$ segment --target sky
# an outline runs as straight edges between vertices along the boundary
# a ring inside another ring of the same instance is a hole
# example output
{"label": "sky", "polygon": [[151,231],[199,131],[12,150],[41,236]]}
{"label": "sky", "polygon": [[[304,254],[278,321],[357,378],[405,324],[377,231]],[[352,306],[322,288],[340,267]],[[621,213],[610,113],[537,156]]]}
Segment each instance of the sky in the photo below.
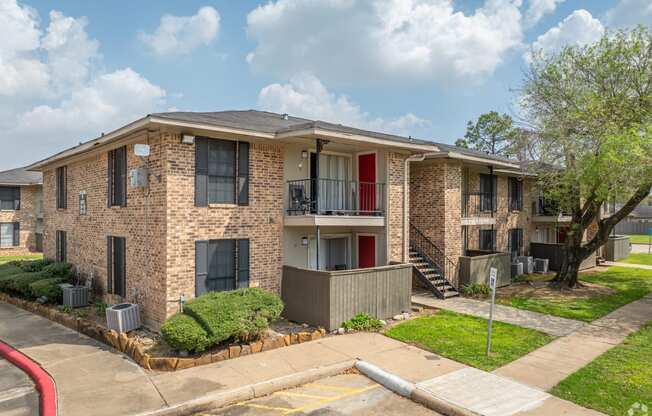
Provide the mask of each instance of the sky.
{"label": "sky", "polygon": [[521,82],[532,52],[553,53],[567,44],[588,44],[596,41],[607,31],[643,24],[652,29],[652,0],[386,0],[162,1],[0,0],[0,170],[23,166],[110,131],[152,112],[260,109],[451,144],[464,135],[466,123],[491,110],[514,115]]}

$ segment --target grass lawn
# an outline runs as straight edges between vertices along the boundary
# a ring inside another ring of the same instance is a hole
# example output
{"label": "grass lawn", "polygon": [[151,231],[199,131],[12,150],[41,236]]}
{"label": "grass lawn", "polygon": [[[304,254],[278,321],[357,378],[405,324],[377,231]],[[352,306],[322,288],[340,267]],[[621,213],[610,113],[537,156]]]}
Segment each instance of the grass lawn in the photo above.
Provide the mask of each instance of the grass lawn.
{"label": "grass lawn", "polygon": [[499,292],[497,302],[506,305],[556,316],[589,322],[599,318],[618,308],[641,298],[652,291],[652,270],[647,270],[619,267],[612,267],[607,270],[580,274],[580,278],[582,282],[588,283],[587,288],[570,291],[560,291],[543,286],[539,289],[532,289],[525,285],[514,286],[515,289],[522,290],[522,292],[511,291],[507,294]]}
{"label": "grass lawn", "polygon": [[636,244],[649,244],[650,242],[650,236],[648,235],[628,235],[629,238],[631,243]]}
{"label": "grass lawn", "polygon": [[620,345],[608,351],[586,366],[571,375],[554,387],[552,393],[559,397],[610,415],[626,415],[629,408],[635,403],[640,403],[652,408],[652,345],[652,322],[650,322],[636,333],[632,334]]}
{"label": "grass lawn", "polygon": [[11,261],[24,260],[35,260],[42,259],[44,254],[38,253],[34,254],[33,254],[18,256],[6,256],[0,255],[0,264],[3,264]]}
{"label": "grass lawn", "polygon": [[552,341],[553,337],[534,330],[498,322],[493,323],[492,353],[488,358],[485,354],[486,346],[487,320],[446,311],[438,311],[436,314],[417,318],[399,324],[389,329],[385,335],[398,340],[415,345],[453,360],[487,371],[491,371],[504,365]]}
{"label": "grass lawn", "polygon": [[635,264],[648,265],[652,265],[652,254],[640,253],[631,253],[628,257],[624,259],[618,260],[619,262]]}

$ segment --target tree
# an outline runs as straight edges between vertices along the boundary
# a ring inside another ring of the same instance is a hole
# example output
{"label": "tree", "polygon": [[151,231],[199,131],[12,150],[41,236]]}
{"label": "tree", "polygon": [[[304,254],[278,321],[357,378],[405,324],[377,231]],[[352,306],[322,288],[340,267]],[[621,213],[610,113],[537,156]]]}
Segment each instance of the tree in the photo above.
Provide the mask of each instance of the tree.
{"label": "tree", "polygon": [[500,114],[494,111],[480,115],[475,123],[470,120],[467,124],[467,129],[464,138],[457,140],[455,144],[461,147],[469,148],[483,152],[491,155],[514,156],[514,144],[518,141],[521,131],[515,127],[512,118],[506,114]]}
{"label": "tree", "polygon": [[[652,36],[643,26],[634,30],[606,33],[598,43],[584,47],[570,46],[555,55],[537,54],[525,77],[521,99],[524,117],[535,132],[527,138],[536,142],[540,157],[531,165],[536,167],[540,187],[549,196],[559,200],[562,209],[573,217],[564,250],[565,254],[562,266],[555,279],[556,284],[572,288],[577,284],[579,264],[605,243],[612,229],[649,195],[652,184]],[[600,214],[602,204],[617,199],[625,202],[612,216],[603,219]]]}

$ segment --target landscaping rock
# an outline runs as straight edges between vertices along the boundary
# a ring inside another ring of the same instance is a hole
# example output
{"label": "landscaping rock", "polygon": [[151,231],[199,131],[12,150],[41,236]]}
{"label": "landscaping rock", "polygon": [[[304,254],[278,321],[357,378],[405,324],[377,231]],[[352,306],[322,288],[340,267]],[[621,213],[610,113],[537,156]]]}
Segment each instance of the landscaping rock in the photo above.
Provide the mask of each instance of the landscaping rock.
{"label": "landscaping rock", "polygon": [[241,350],[241,346],[239,345],[232,345],[228,347],[229,353],[229,358],[236,358],[240,356]]}
{"label": "landscaping rock", "polygon": [[290,338],[291,344],[298,344],[299,342],[299,337],[297,333],[292,333],[291,335],[290,333]]}
{"label": "landscaping rock", "polygon": [[403,315],[403,319],[407,320],[408,319],[410,318],[410,313],[406,312],[404,312]]}
{"label": "landscaping rock", "polygon": [[299,333],[298,334],[298,339],[299,343],[303,343],[306,342],[311,341],[311,333],[305,332],[301,332]]}
{"label": "landscaping rock", "polygon": [[346,332],[344,328],[341,327],[337,329],[337,334],[342,335],[346,333],[344,332]]}
{"label": "landscaping rock", "polygon": [[384,320],[380,320],[380,323],[382,326],[386,326],[387,324],[388,323]]}
{"label": "landscaping rock", "polygon": [[288,333],[288,335],[283,336],[285,346],[287,346],[291,345],[291,337]]}
{"label": "landscaping rock", "polygon": [[175,370],[181,370],[194,367],[195,365],[195,361],[197,361],[193,358],[179,358],[176,365]]}
{"label": "landscaping rock", "polygon": [[126,333],[119,333],[118,338],[119,347],[118,349],[123,352],[126,352],[129,339]]}
{"label": "landscaping rock", "polygon": [[322,335],[322,333],[318,330],[316,330],[312,332],[311,336],[311,340],[316,340],[321,339]]}
{"label": "landscaping rock", "polygon": [[257,353],[262,351],[262,349],[263,343],[259,341],[256,341],[249,344],[252,353]]}
{"label": "landscaping rock", "polygon": [[240,355],[242,356],[251,354],[251,348],[249,344],[246,344],[241,346],[241,350]]}
{"label": "landscaping rock", "polygon": [[404,318],[403,314],[399,314],[394,316],[393,315],[393,320],[400,321],[404,320]]}
{"label": "landscaping rock", "polygon": [[104,332],[105,339],[107,344],[108,344],[119,350],[120,348],[117,331],[113,330],[108,330]]}
{"label": "landscaping rock", "polygon": [[149,357],[149,365],[150,369],[157,371],[174,371],[177,365],[178,358],[170,357]]}
{"label": "landscaping rock", "polygon": [[208,364],[212,362],[212,359],[211,354],[207,353],[206,353],[197,358],[195,358],[195,366],[198,366]]}
{"label": "landscaping rock", "polygon": [[325,336],[327,332],[324,328],[320,328],[318,329],[323,337],[324,336]]}
{"label": "landscaping rock", "polygon": [[278,348],[284,347],[285,345],[284,339],[281,335],[280,337],[267,338],[263,340],[262,351],[266,351]]}
{"label": "landscaping rock", "polygon": [[213,363],[223,361],[229,358],[229,351],[228,349],[219,350],[219,351],[211,353],[211,360]]}

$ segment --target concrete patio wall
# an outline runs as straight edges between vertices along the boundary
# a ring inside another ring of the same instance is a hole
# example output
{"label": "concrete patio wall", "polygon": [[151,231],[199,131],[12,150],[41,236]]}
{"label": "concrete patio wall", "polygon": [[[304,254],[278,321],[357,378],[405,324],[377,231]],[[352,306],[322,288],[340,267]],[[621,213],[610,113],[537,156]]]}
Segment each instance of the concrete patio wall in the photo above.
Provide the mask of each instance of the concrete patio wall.
{"label": "concrete patio wall", "polygon": [[329,331],[336,329],[345,321],[359,313],[365,313],[382,320],[411,309],[412,266],[407,264],[399,264],[371,268],[340,271],[322,271],[284,266],[281,292],[285,307],[283,316],[289,320],[323,327]]}
{"label": "concrete patio wall", "polygon": [[610,261],[617,261],[627,257],[631,250],[631,246],[628,236],[619,235],[621,236],[615,236],[609,237],[607,243],[603,246],[602,250],[602,254],[605,260]]}
{"label": "concrete patio wall", "polygon": [[475,283],[480,284],[488,284],[490,269],[493,267],[497,269],[497,287],[509,285],[511,282],[510,253],[493,253],[489,254],[470,256],[460,256],[459,261],[459,281],[462,286]]}

